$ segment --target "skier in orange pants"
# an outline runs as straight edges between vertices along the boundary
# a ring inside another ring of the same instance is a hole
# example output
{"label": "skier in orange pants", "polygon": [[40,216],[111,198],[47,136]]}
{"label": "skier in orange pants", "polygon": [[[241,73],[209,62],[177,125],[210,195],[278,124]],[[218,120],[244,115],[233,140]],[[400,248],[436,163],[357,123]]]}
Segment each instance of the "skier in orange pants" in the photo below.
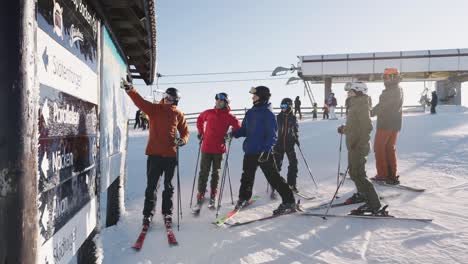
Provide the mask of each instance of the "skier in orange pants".
{"label": "skier in orange pants", "polygon": [[371,114],[373,116],[377,116],[377,130],[374,141],[374,146],[377,174],[372,180],[384,181],[388,184],[399,184],[397,172],[396,142],[398,134],[402,126],[402,116],[403,94],[402,88],[399,85],[401,78],[399,71],[395,68],[386,68],[383,76],[385,88],[379,98],[379,103],[372,109]]}

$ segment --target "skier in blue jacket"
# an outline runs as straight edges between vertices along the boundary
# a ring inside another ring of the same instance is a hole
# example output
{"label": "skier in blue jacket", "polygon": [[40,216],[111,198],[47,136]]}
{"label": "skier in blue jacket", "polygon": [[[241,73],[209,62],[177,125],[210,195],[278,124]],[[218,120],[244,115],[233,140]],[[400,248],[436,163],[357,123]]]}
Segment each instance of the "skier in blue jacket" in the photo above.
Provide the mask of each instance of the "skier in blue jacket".
{"label": "skier in blue jacket", "polygon": [[239,192],[239,199],[236,205],[236,209],[239,209],[246,205],[251,197],[256,171],[259,166],[263,172],[268,182],[281,196],[282,202],[277,209],[273,211],[273,214],[283,214],[296,211],[297,207],[293,193],[286,182],[280,175],[274,164],[274,156],[272,151],[277,139],[277,125],[275,116],[271,109],[271,105],[269,101],[271,95],[268,87],[261,86],[251,88],[250,92],[253,96],[253,107],[248,110],[242,122],[241,128],[226,136],[230,139],[231,136],[236,138],[245,137],[243,145],[243,149],[245,153],[243,160],[243,170]]}

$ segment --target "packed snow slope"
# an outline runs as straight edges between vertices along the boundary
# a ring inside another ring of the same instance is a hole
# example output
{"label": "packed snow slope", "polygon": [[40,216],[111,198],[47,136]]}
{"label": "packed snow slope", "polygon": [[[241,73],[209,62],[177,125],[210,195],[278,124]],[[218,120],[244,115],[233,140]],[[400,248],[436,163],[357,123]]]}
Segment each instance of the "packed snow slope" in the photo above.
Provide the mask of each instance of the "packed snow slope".
{"label": "packed snow slope", "polygon": [[[160,214],[156,216],[143,248],[140,252],[135,252],[131,247],[140,232],[146,179],[145,171],[146,159],[144,151],[148,135],[144,132],[130,132],[126,194],[126,211],[118,225],[102,230],[104,263],[327,263],[468,263],[468,109],[459,107],[439,107],[439,113],[435,115],[424,113],[405,115],[403,127],[397,142],[398,166],[401,182],[408,185],[426,188],[425,192],[419,193],[380,186],[376,186],[379,195],[392,197],[383,201],[392,215],[404,217],[433,218],[433,223],[408,221],[331,218],[324,220],[318,217],[295,215],[282,216],[270,221],[259,222],[244,226],[219,228],[210,223],[215,220],[215,212],[204,206],[199,217],[194,217],[189,209],[190,197],[198,150],[198,142],[195,129],[191,128],[190,142],[180,150],[180,175],[182,190],[183,218],[180,223],[180,231],[175,233],[180,246],[169,247]],[[299,165],[298,188],[306,193],[318,195],[316,200],[300,202],[306,208],[327,201],[332,197],[336,187],[340,141],[336,129],[344,120],[335,120],[304,121],[300,123],[300,140],[302,149],[313,174],[320,186],[317,193],[298,150]],[[258,169],[253,193],[262,197],[255,205],[238,214],[237,220],[251,219],[263,215],[267,215],[278,206],[280,200],[271,201],[266,191],[266,181],[260,169]],[[233,192],[236,201],[242,170],[242,139],[234,139],[229,160]],[[233,208],[227,184],[220,214],[224,214]],[[347,179],[339,194],[344,199],[354,192],[354,183]],[[368,177],[375,176],[375,162],[372,151],[367,162]],[[330,209],[333,214],[346,214],[357,205]],[[343,141],[341,172],[347,167],[346,148]],[[177,217],[174,209],[174,226],[177,231]],[[158,212],[160,212],[161,190],[158,196]],[[281,174],[286,176],[285,165]],[[176,187],[176,175],[173,182]]]}

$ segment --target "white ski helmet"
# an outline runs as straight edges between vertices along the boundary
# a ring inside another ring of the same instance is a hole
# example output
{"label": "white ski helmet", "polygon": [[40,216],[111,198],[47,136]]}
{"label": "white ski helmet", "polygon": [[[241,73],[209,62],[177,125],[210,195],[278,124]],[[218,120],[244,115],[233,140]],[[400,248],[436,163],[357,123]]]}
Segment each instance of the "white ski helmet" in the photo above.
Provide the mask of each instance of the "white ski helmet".
{"label": "white ski helmet", "polygon": [[367,94],[368,89],[366,84],[362,82],[358,81],[359,82],[349,82],[345,84],[344,90],[346,91],[353,90],[358,92],[362,92],[363,94]]}

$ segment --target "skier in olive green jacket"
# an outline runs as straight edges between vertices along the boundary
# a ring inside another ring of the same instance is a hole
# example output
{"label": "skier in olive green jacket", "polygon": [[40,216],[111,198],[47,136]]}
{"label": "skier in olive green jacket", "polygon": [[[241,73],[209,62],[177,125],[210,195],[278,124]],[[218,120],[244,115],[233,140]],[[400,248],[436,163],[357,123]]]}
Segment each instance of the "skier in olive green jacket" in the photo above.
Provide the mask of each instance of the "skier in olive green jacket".
{"label": "skier in olive green jacket", "polygon": [[368,214],[374,215],[379,213],[381,205],[377,194],[372,184],[367,177],[365,166],[370,149],[370,134],[373,128],[370,117],[369,98],[367,95],[367,87],[365,83],[360,82],[346,83],[345,89],[348,93],[348,115],[346,121],[346,125],[338,127],[338,133],[346,135],[346,143],[348,151],[348,163],[350,176],[357,188],[357,192],[350,198],[346,202],[350,204],[361,202],[365,202],[365,204],[354,210],[349,214],[363,215]]}

